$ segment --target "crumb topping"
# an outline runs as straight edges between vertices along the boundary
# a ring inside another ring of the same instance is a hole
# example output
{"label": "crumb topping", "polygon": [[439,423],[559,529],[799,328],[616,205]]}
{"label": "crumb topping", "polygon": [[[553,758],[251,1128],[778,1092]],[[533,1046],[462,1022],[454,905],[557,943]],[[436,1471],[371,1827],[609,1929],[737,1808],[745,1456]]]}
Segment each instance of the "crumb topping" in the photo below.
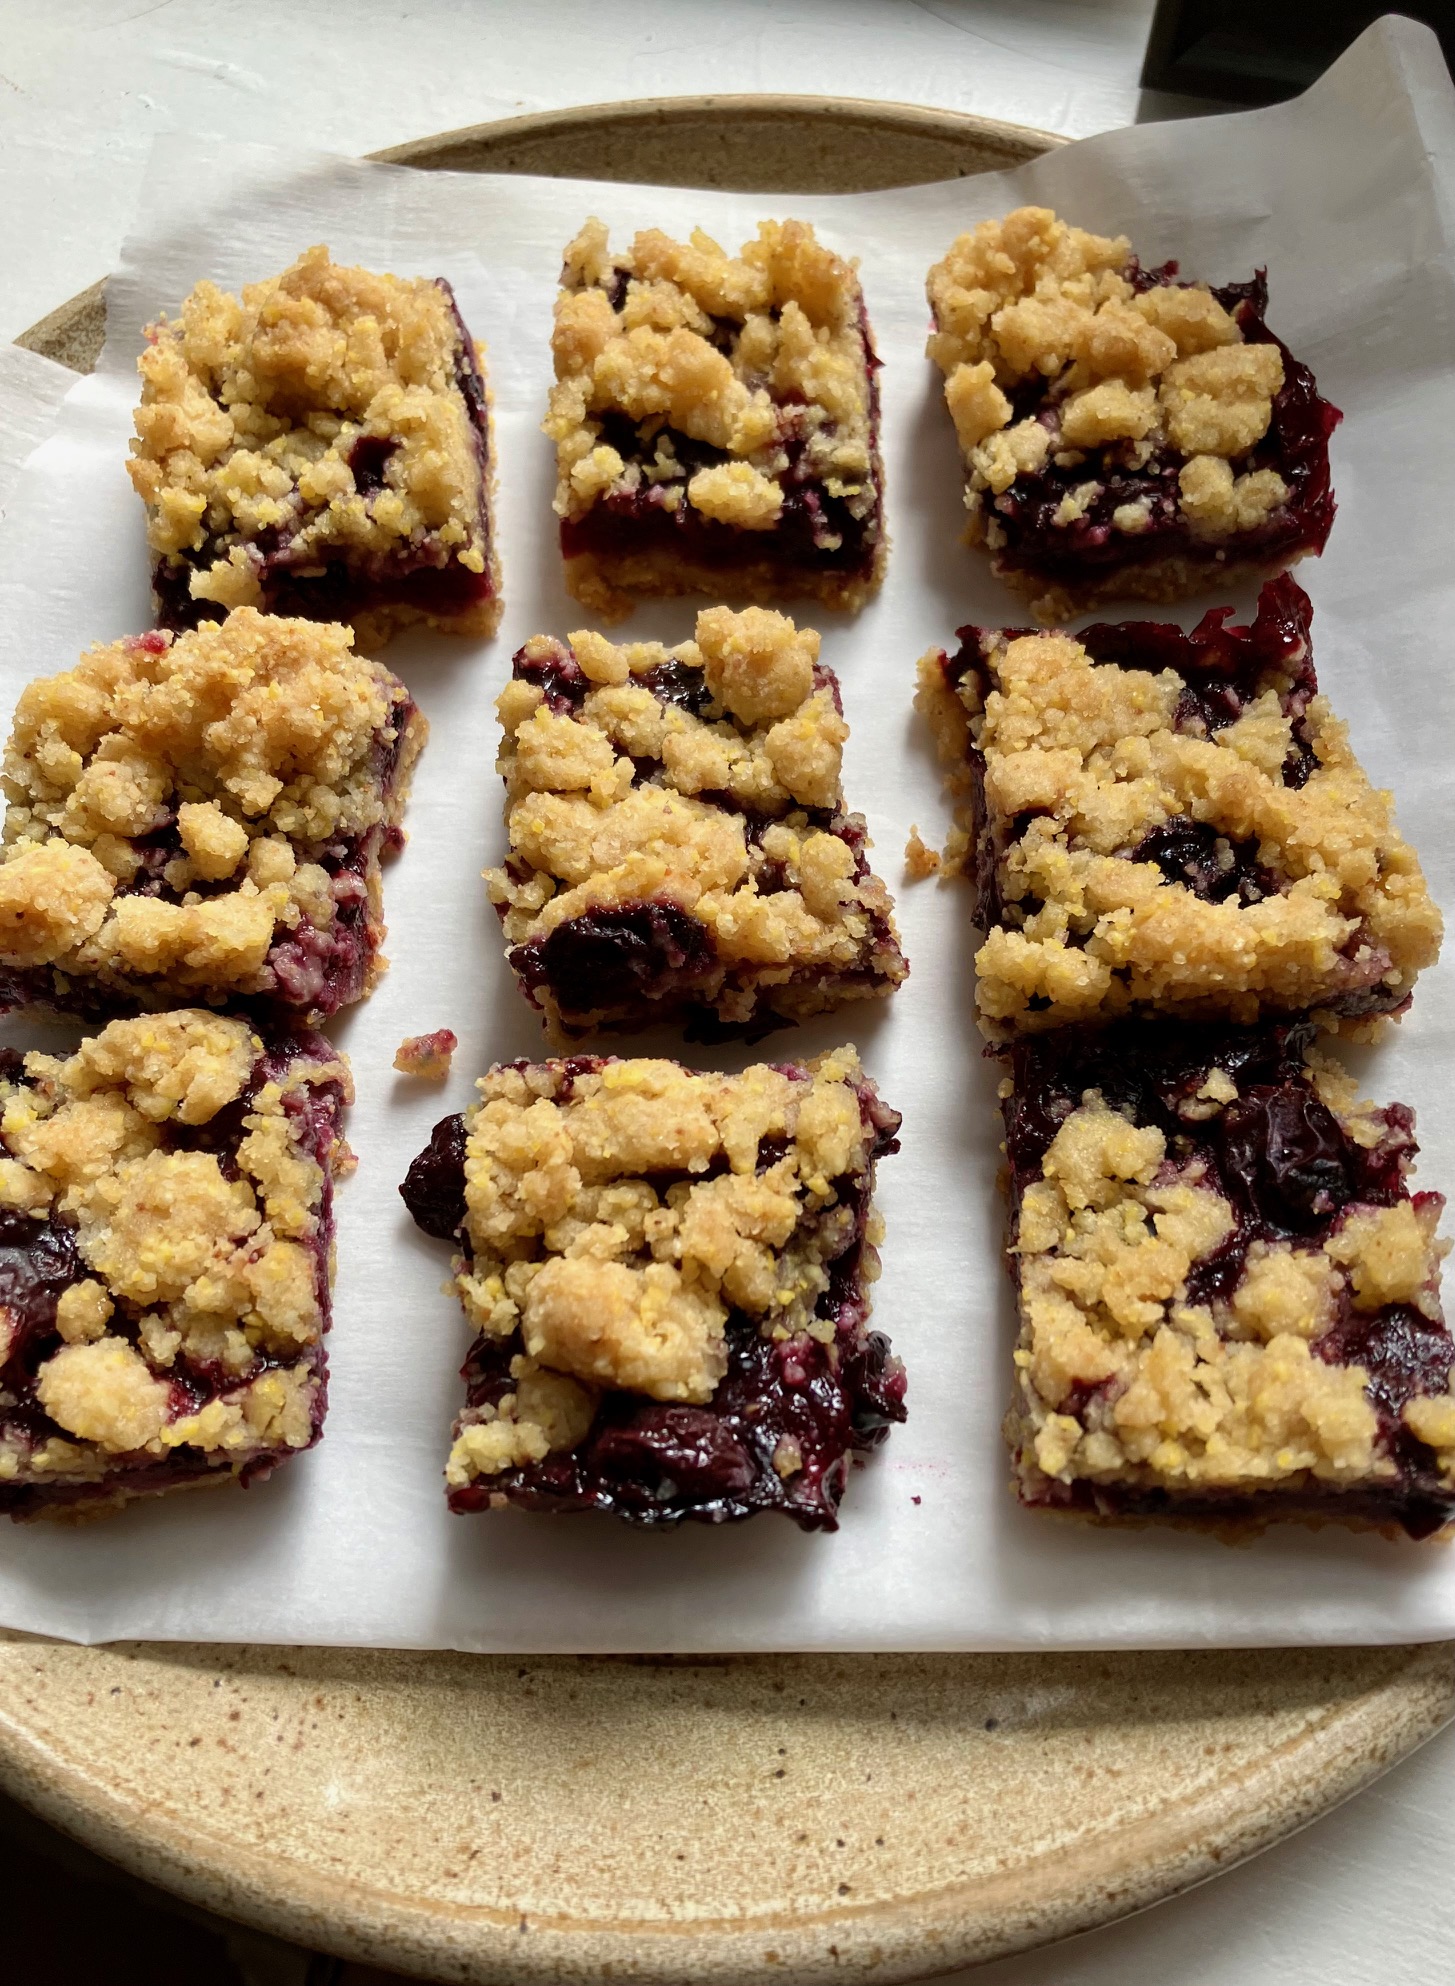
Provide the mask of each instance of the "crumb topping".
{"label": "crumb topping", "polygon": [[[1392,1425],[1380,1412],[1394,1383],[1389,1369],[1335,1349],[1344,1318],[1404,1305],[1442,1332],[1438,1266],[1449,1245],[1435,1235],[1443,1203],[1437,1194],[1335,1210],[1300,1234],[1254,1241],[1229,1287],[1218,1256],[1244,1218],[1197,1152],[1180,1157],[1156,1125],[1141,1124],[1090,1089],[1059,1125],[1034,1176],[1018,1183],[1013,1252],[1020,1291],[1019,1395],[1008,1424],[1023,1470],[1058,1482],[1150,1486],[1173,1491],[1250,1490],[1308,1480],[1342,1486],[1395,1481],[1400,1468],[1391,1446],[1401,1424],[1433,1450],[1433,1467],[1455,1487],[1455,1392],[1447,1356],[1433,1392],[1397,1401]],[[1313,1090],[1356,1142],[1370,1143],[1372,1106],[1354,1103],[1347,1078],[1314,1065]],[[1201,1091],[1181,1106],[1187,1123],[1202,1126],[1256,1091],[1215,1068]],[[1386,1328],[1396,1346],[1409,1336],[1397,1312]]]}
{"label": "crumb topping", "polygon": [[905,849],[905,868],[911,880],[919,881],[939,872],[943,863],[940,853],[924,841],[917,826],[911,825]]}
{"label": "crumb topping", "polygon": [[[312,1442],[321,1378],[316,1350],[323,1328],[325,1171],[301,1138],[293,1115],[321,1085],[351,1093],[347,1065],[308,1053],[272,1058],[245,1023],[198,1010],[116,1020],[66,1058],[34,1052],[0,1082],[0,1207],[71,1236],[80,1272],[56,1297],[53,1327],[61,1342],[41,1358],[34,1379],[35,1400],[66,1437],[37,1438],[3,1411],[17,1400],[0,1385],[0,1480],[94,1480],[116,1456],[155,1461],[183,1446],[238,1457]],[[236,1132],[194,1142],[228,1111],[240,1116]]]}
{"label": "crumb topping", "polygon": [[[1138,290],[1128,239],[1102,237],[1069,225],[1044,208],[1026,207],[960,236],[929,275],[927,290],[936,323],[926,350],[945,375],[945,394],[968,471],[967,507],[977,515],[1020,476],[1056,459],[1069,466],[1077,451],[1111,449],[1131,467],[1142,467],[1161,449],[1181,455],[1180,509],[1194,538],[1218,543],[1266,521],[1286,503],[1290,491],[1273,469],[1233,469],[1269,431],[1273,400],[1284,384],[1283,357],[1276,342],[1247,343],[1237,320],[1204,286],[1160,284]],[[1133,538],[1148,527],[1148,509],[1131,502],[1113,513],[1114,530]],[[1057,523],[1075,524],[1096,489],[1091,468],[1082,495],[1068,495]]]}
{"label": "crumb topping", "polygon": [[1371,787],[1325,697],[1289,694],[1297,656],[1283,673],[1271,668],[1231,722],[1206,723],[1183,674],[1096,661],[1073,635],[984,635],[982,663],[951,688],[940,655],[923,659],[920,699],[963,791],[979,809],[984,939],[976,960],[980,1013],[991,1029],[1046,1027],[1135,1008],[1214,1013],[1248,1022],[1262,1009],[1397,1007],[1438,951],[1442,927],[1415,855],[1394,826],[1391,796]]}
{"label": "crumb topping", "polygon": [[186,298],[179,319],[149,326],[147,348],[137,362],[143,383],[128,474],[148,508],[148,542],[160,559],[188,572],[191,598],[229,608],[263,604],[259,541],[284,542],[291,568],[320,567],[337,558],[370,563],[429,542],[448,551],[449,562],[483,575],[489,558],[480,435],[459,379],[465,337],[447,285],[337,265],[316,245],[284,272],[231,294],[204,280]]}
{"label": "crumb topping", "polygon": [[591,1423],[601,1389],[625,1390],[668,1402],[707,1403],[728,1367],[724,1330],[732,1311],[755,1320],[764,1336],[781,1343],[803,1333],[829,1345],[835,1330],[815,1309],[857,1218],[846,1188],[868,1165],[874,1134],[860,1107],[858,1056],[846,1047],[790,1072],[759,1065],[736,1077],[693,1073],[667,1060],[606,1061],[583,1071],[569,1062],[499,1067],[480,1081],[481,1102],[466,1116],[464,1238],[469,1255],[457,1262],[456,1286],[472,1325],[492,1339],[519,1337],[523,1352],[510,1364],[514,1391],[466,1418],[451,1456],[449,1479],[454,1486],[576,1444]]}
{"label": "crumb topping", "polygon": [[393,1067],[401,1073],[429,1080],[441,1080],[448,1076],[458,1039],[451,1029],[441,1028],[430,1033],[406,1038],[395,1052]]}
{"label": "crumb topping", "polygon": [[[552,342],[556,374],[545,430],[558,448],[557,514],[577,518],[605,495],[650,491],[670,510],[684,503],[716,521],[750,533],[771,530],[782,512],[790,458],[864,519],[875,507],[870,361],[856,267],[820,243],[805,222],[764,222],[735,258],[699,230],[684,244],[655,229],[639,232],[626,254],[612,257],[604,224],[593,218],[568,247]],[[624,451],[607,437],[611,416],[623,416],[635,429],[634,445]],[[678,437],[720,453],[726,459],[703,466],[680,455]]]}
{"label": "crumb topping", "polygon": [[328,928],[361,884],[323,865],[331,844],[366,836],[392,820],[403,798],[384,778],[412,709],[405,687],[382,664],[354,655],[347,627],[270,617],[242,607],[221,623],[180,635],[150,634],[92,648],[72,670],[32,682],[20,696],[2,767],[7,806],[0,866],[0,957],[19,967],[52,967],[75,977],[152,977],[182,989],[264,990],[259,976],[275,942],[310,926]]}
{"label": "crumb topping", "polygon": [[499,698],[511,859],[485,876],[511,946],[531,944],[591,910],[654,901],[688,914],[710,935],[722,971],[751,975],[755,988],[786,983],[795,972],[853,972],[874,946],[884,992],[902,975],[887,892],[862,859],[862,821],[844,813],[840,762],[847,734],[833,677],[818,665],[819,635],[772,611],[713,608],[698,614],[695,639],[669,650],[657,642],[615,646],[596,633],[576,632],[565,645],[537,636],[517,656],[515,677]]}

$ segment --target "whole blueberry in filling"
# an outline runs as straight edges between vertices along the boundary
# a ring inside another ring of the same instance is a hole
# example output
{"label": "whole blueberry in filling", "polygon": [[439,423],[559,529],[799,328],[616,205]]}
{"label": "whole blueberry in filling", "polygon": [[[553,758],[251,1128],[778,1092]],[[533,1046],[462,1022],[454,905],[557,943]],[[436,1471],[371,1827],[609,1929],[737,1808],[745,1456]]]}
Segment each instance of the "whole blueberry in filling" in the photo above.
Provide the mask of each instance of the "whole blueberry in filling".
{"label": "whole blueberry in filling", "polygon": [[1311,1047],[1311,1023],[1239,1029],[1144,1023],[1069,1029],[1021,1040],[1006,1052],[1002,1100],[1011,1186],[1009,1252],[1020,1312],[1016,1394],[1006,1424],[1024,1502],[1109,1516],[1158,1514],[1256,1523],[1282,1515],[1319,1515],[1431,1534],[1455,1516],[1455,1348],[1439,1302],[1441,1194],[1408,1190],[1416,1148],[1409,1109],[1365,1103],[1343,1070]]}
{"label": "whole blueberry in filling", "polygon": [[522,989],[558,1036],[684,1018],[694,1038],[761,1032],[852,999],[888,995],[906,974],[887,890],[869,868],[863,817],[845,811],[840,772],[845,726],[835,677],[818,663],[819,635],[772,611],[714,609],[698,615],[695,639],[669,651],[656,642],[616,646],[595,633],[533,638],[515,657],[513,678],[500,698],[509,854],[486,878]]}
{"label": "whole blueberry in filling", "polygon": [[91,649],[73,670],[29,684],[20,697],[3,764],[8,803],[0,852],[0,1002],[42,1002],[93,1017],[193,1000],[322,1017],[367,994],[382,969],[381,857],[402,843],[399,821],[427,725],[402,683],[380,664],[355,656],[348,628],[273,618],[242,607],[225,620],[176,637],[159,631]]}
{"label": "whole blueberry in filling", "polygon": [[324,247],[314,247],[285,272],[229,295],[205,280],[185,299],[179,319],[152,324],[138,367],[144,383],[129,472],[147,507],[156,607],[161,625],[180,631],[242,605],[328,621],[348,621],[373,642],[414,621],[460,634],[492,635],[502,608],[491,515],[494,472],[483,351],[470,339],[447,281],[396,277],[333,264]]}
{"label": "whole blueberry in filling", "polygon": [[624,255],[612,256],[603,224],[592,219],[567,249],[552,343],[557,378],[544,429],[556,444],[561,546],[568,590],[605,620],[621,618],[640,596],[700,591],[764,600],[805,595],[855,610],[878,589],[885,559],[876,356],[856,269],[817,240],[811,225],[765,222],[735,258],[698,231],[684,244],[657,230],[641,231]]}
{"label": "whole blueberry in filling", "polygon": [[1099,624],[1074,633],[964,627],[956,652],[934,651],[921,661],[919,703],[935,730],[957,800],[961,865],[974,872],[983,940],[975,960],[981,1023],[993,1037],[1135,1012],[1253,1021],[1261,1015],[1316,1010],[1333,1023],[1406,1008],[1417,973],[1437,957],[1442,928],[1413,851],[1397,832],[1388,795],[1372,787],[1316,680],[1309,641],[1310,601],[1287,573],[1264,585],[1252,624],[1232,625],[1228,608],[1210,610],[1191,632],[1151,621]]}
{"label": "whole blueberry in filling", "polygon": [[67,1057],[5,1052],[0,1070],[0,1509],[19,1519],[75,1503],[109,1505],[204,1482],[253,1481],[318,1439],[325,1412],[335,1165],[344,1153],[339,1120],[352,1091],[347,1065],[321,1036],[303,1030],[256,1035],[246,1023],[192,1008],[113,1022]]}
{"label": "whole blueberry in filling", "polygon": [[1266,326],[1267,276],[1219,287],[1177,281],[1178,263],[1144,270],[1125,239],[1091,235],[1042,208],[1023,208],[959,237],[927,279],[935,326],[927,350],[945,374],[945,394],[965,462],[970,542],[987,546],[996,575],[1029,597],[1038,620],[1059,621],[1103,599],[1134,597],[1167,600],[1279,568],[1323,549],[1334,515],[1327,442],[1341,415],[1317,393],[1313,375]]}
{"label": "whole blueberry in filling", "polygon": [[468,1402],[456,1426],[446,1472],[450,1508],[464,1512],[513,1504],[539,1511],[600,1510],[642,1525],[729,1521],[776,1509],[807,1529],[833,1529],[854,1453],[871,1450],[904,1415],[904,1369],[868,1321],[881,1225],[870,1209],[876,1161],[897,1149],[898,1114],[882,1103],[848,1047],[809,1063],[751,1067],[739,1076],[696,1075],[671,1062],[594,1058],[495,1067],[479,1083],[481,1102],[439,1125],[400,1190],[418,1226],[456,1241],[455,1285],[475,1338],[463,1370]]}

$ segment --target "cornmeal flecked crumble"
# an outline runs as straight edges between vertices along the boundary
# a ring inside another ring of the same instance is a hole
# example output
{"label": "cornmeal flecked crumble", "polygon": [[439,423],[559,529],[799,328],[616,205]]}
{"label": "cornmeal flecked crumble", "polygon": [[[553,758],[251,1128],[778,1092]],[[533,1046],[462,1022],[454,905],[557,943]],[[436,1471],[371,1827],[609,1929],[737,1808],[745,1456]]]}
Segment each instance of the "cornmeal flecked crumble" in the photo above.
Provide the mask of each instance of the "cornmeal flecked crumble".
{"label": "cornmeal flecked crumble", "polygon": [[427,725],[402,683],[382,665],[355,655],[347,627],[268,617],[241,607],[225,620],[178,636],[155,632],[90,649],[74,669],[30,683],[20,697],[2,767],[7,806],[0,863],[0,1000],[45,1002],[95,1015],[120,1008],[245,999],[321,1016],[365,995],[382,970],[380,856],[403,842],[398,822]]}
{"label": "cornmeal flecked crumble", "polygon": [[898,1115],[881,1103],[850,1047],[806,1063],[752,1067],[737,1076],[692,1073],[669,1061],[590,1058],[495,1067],[479,1082],[480,1103],[440,1124],[400,1190],[423,1231],[456,1241],[455,1288],[477,1337],[463,1371],[469,1390],[446,1470],[450,1506],[461,1512],[512,1503],[539,1510],[602,1509],[641,1524],[726,1520],[779,1509],[807,1529],[833,1529],[852,1451],[872,1448],[903,1415],[904,1374],[883,1336],[866,1329],[880,1227],[870,1208],[876,1158],[897,1149]]}
{"label": "cornmeal flecked crumble", "polygon": [[442,1028],[423,1035],[409,1037],[402,1041],[394,1056],[393,1067],[401,1073],[431,1080],[442,1080],[449,1075],[454,1053],[458,1046],[458,1038],[451,1029]]}
{"label": "cornmeal flecked crumble", "polygon": [[942,858],[940,853],[924,841],[917,826],[912,824],[905,848],[905,868],[911,880],[918,881],[941,872]]}
{"label": "cornmeal flecked crumble", "polygon": [[626,255],[612,256],[603,223],[591,219],[567,249],[552,341],[556,375],[545,431],[556,444],[561,542],[568,590],[606,620],[622,618],[638,596],[728,590],[756,600],[807,595],[855,611],[879,588],[885,561],[876,356],[856,268],[817,240],[811,225],[765,221],[734,258],[699,230],[684,244],[655,229],[639,232]]}
{"label": "cornmeal flecked crumble", "polygon": [[1177,263],[1144,271],[1124,238],[1104,238],[1067,225],[1047,209],[1027,207],[961,235],[927,279],[935,327],[926,350],[946,375],[945,395],[967,470],[968,540],[988,547],[996,574],[1030,597],[1037,618],[1056,622],[1102,599],[1133,596],[1164,600],[1275,569],[1323,548],[1334,514],[1327,443],[1339,413],[1318,396],[1312,375],[1266,328],[1266,276],[1220,288],[1176,282]]}
{"label": "cornmeal flecked crumble", "polygon": [[819,635],[770,610],[713,608],[697,616],[696,639],[669,650],[657,642],[615,646],[594,632],[532,639],[515,656],[513,680],[499,698],[510,854],[504,866],[485,873],[522,987],[557,1035],[603,1026],[630,1028],[684,1013],[698,1029],[766,1029],[859,998],[887,995],[906,976],[887,890],[868,868],[863,817],[845,812],[839,771],[846,736],[836,678],[818,662]]}
{"label": "cornmeal flecked crumble", "polygon": [[934,726],[964,808],[962,839],[972,846],[984,940],[976,959],[980,1017],[991,1034],[1053,1027],[1134,1010],[1219,1016],[1247,1024],[1263,1013],[1317,1009],[1331,1024],[1405,1008],[1417,973],[1437,957],[1442,927],[1415,855],[1394,827],[1390,794],[1372,789],[1316,680],[1309,650],[1309,599],[1287,574],[1265,586],[1251,627],[1225,626],[1230,609],[1213,610],[1192,633],[1148,621],[1104,625],[1069,634],[962,628],[959,653],[925,656],[918,701]]}
{"label": "cornmeal flecked crumble", "polygon": [[363,639],[377,641],[412,621],[469,635],[493,635],[502,608],[491,517],[494,465],[483,351],[469,338],[447,281],[400,278],[334,264],[318,245],[283,273],[231,294],[204,280],[186,298],[179,320],[152,324],[138,367],[144,381],[128,473],[147,506],[156,608],[164,625],[180,630],[239,606],[354,623]]}
{"label": "cornmeal flecked crumble", "polygon": [[65,1058],[40,1053],[0,1055],[0,1508],[18,1518],[76,1504],[105,1506],[202,1482],[250,1481],[318,1439],[325,1407],[332,1236],[331,1182],[344,1156],[339,1119],[353,1092],[347,1065],[321,1036],[304,1032],[262,1038],[241,1021],[197,1009],[116,1020]]}
{"label": "cornmeal flecked crumble", "polygon": [[1410,1110],[1364,1103],[1345,1071],[1308,1048],[1311,1025],[1244,1030],[1148,1024],[1063,1032],[1016,1043],[1001,1090],[1013,1195],[1009,1257],[1020,1295],[1017,1394],[1006,1425],[1024,1501],[1112,1514],[1165,1514],[1259,1520],[1292,1512],[1395,1525],[1424,1536],[1455,1516],[1455,1350],[1439,1302],[1441,1194],[1409,1192],[1406,1179],[1416,1151]]}

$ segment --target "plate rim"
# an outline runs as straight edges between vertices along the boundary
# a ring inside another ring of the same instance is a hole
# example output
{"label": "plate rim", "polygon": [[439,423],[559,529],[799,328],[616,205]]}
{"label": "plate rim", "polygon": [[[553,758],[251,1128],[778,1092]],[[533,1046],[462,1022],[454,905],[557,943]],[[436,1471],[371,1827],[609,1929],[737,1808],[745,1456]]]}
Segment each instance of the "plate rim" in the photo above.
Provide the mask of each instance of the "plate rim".
{"label": "plate rim", "polygon": [[[613,1927],[591,1919],[532,1918],[526,1938],[513,1912],[486,1906],[411,1899],[406,1893],[309,1868],[299,1853],[282,1857],[276,1844],[246,1845],[125,1795],[22,1724],[8,1704],[0,1703],[0,1783],[34,1812],[136,1876],[226,1918],[338,1956],[466,1986],[593,1986],[624,1977],[651,1986],[759,1986],[766,1969],[803,1986],[857,1979],[904,1985],[1055,1942],[1135,1913],[1239,1865],[1339,1806],[1437,1733],[1455,1712],[1455,1665],[1449,1643],[1424,1643],[1367,1652],[1407,1657],[1395,1675],[1326,1709],[1311,1727],[1269,1749],[1258,1762],[1187,1797],[1007,1868],[866,1905],[738,1919],[640,1920]],[[0,1676],[8,1656],[57,1643],[0,1630]],[[1042,1898],[1027,1897],[1026,1871],[1040,1869],[1054,1855],[1055,1888]],[[121,1658],[158,1644],[116,1643],[97,1650]],[[516,1656],[466,1657],[508,1670]],[[759,1656],[727,1659],[770,1665],[778,1658]],[[773,1964],[765,1967],[764,1942],[771,1936]],[[552,1664],[600,1659],[550,1656]]]}

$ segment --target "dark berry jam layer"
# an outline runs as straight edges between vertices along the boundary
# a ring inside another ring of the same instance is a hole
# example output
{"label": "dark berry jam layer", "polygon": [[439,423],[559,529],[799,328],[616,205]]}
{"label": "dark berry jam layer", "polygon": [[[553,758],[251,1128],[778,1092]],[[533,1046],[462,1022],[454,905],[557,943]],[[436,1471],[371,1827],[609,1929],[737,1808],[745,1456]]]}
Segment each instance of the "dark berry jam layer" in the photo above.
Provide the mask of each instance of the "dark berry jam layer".
{"label": "dark berry jam layer", "polygon": [[[728,1369],[709,1402],[701,1406],[666,1403],[623,1390],[603,1393],[591,1428],[575,1448],[452,1489],[448,1503],[457,1512],[479,1511],[503,1502],[543,1512],[600,1511],[642,1527],[672,1526],[685,1520],[716,1524],[777,1510],[808,1530],[834,1530],[853,1454],[870,1451],[905,1417],[905,1375],[884,1334],[868,1329],[869,1304],[863,1271],[874,1163],[897,1149],[900,1118],[866,1086],[860,1093],[860,1110],[875,1134],[864,1173],[832,1181],[837,1207],[851,1210],[847,1242],[828,1265],[829,1285],[817,1301],[816,1316],[834,1327],[830,1344],[803,1332],[780,1342],[764,1335],[755,1321],[735,1310],[726,1321]],[[427,1234],[453,1238],[468,1258],[470,1245],[463,1228],[466,1126],[459,1116],[442,1120],[400,1190],[414,1220]],[[481,1336],[462,1369],[469,1408],[490,1405],[514,1389],[509,1366],[521,1349],[518,1337],[500,1340]],[[782,1157],[782,1140],[764,1140],[759,1149],[760,1171]],[[788,1250],[811,1239],[807,1220],[785,1245]],[[574,1065],[585,1071],[600,1067],[599,1058],[581,1056]],[[653,1176],[662,1194],[680,1175]]]}
{"label": "dark berry jam layer", "polygon": [[1029,1506],[1118,1520],[1168,1520],[1245,1532],[1249,1526],[1286,1519],[1339,1523],[1379,1529],[1397,1528],[1414,1541],[1430,1538],[1443,1529],[1455,1514],[1455,1494],[1439,1484],[1428,1495],[1415,1486],[1341,1488],[1331,1484],[1312,1489],[1260,1488],[1255,1495],[1171,1492],[1165,1489],[1080,1480],[1070,1483],[1041,1477],[1034,1494],[1021,1496]]}
{"label": "dark berry jam layer", "polygon": [[[1408,1193],[1407,1177],[1418,1151],[1412,1110],[1399,1103],[1382,1108],[1376,1142],[1362,1144],[1317,1095],[1303,1057],[1316,1029],[1302,1021],[1247,1029],[1162,1023],[1065,1030],[1021,1040],[999,1053],[1011,1069],[1011,1090],[1002,1103],[1011,1186],[1010,1271],[1017,1278],[1016,1240],[1022,1195],[1042,1174],[1042,1162],[1059,1129],[1091,1090],[1137,1125],[1162,1132],[1170,1164],[1201,1163],[1207,1184],[1230,1204],[1235,1225],[1220,1246],[1193,1264],[1184,1291],[1190,1305],[1227,1303],[1242,1279],[1250,1249],[1258,1242],[1322,1250],[1351,1208],[1425,1207],[1440,1196]],[[1444,1393],[1455,1361],[1455,1343],[1446,1324],[1402,1302],[1357,1311],[1344,1290],[1333,1322],[1311,1348],[1328,1365],[1361,1365],[1369,1375],[1365,1391],[1378,1419],[1380,1451],[1399,1472],[1389,1485],[1260,1491],[1253,1500],[1294,1510],[1401,1524],[1414,1536],[1425,1536],[1455,1515],[1455,1490],[1438,1472],[1434,1452],[1403,1424],[1400,1410],[1414,1397]],[[1041,1480],[1037,1500],[1142,1515],[1166,1510],[1205,1518],[1248,1508],[1249,1499],[1151,1488]],[[1203,1117],[1194,1101],[1215,1070],[1232,1079],[1237,1099]]]}
{"label": "dark berry jam layer", "polygon": [[[994,554],[997,569],[1023,572],[1072,588],[1124,569],[1176,559],[1215,568],[1232,560],[1271,564],[1322,551],[1336,512],[1329,467],[1329,439],[1342,415],[1318,393],[1312,373],[1267,328],[1267,272],[1259,270],[1250,281],[1212,289],[1213,296],[1237,321],[1246,344],[1275,343],[1283,356],[1284,384],[1273,400],[1269,430],[1247,455],[1233,464],[1235,475],[1268,468],[1279,474],[1288,490],[1287,500],[1259,526],[1213,542],[1192,532],[1180,508],[1179,474],[1186,457],[1169,450],[1158,452],[1141,468],[1132,467],[1125,443],[1081,451],[1078,463],[1066,468],[1049,459],[1042,470],[1021,473],[1003,494],[984,499],[1005,540]],[[1044,383],[1032,381],[1012,395],[1013,422],[1035,417],[1054,427],[1056,417]],[[1131,504],[1148,505],[1147,526],[1132,535],[1113,526],[1114,511]],[[1138,291],[1175,284],[1176,262],[1153,271],[1136,270],[1131,278]],[[1075,492],[1080,500],[1090,482],[1099,487],[1077,522],[1054,522],[1064,500]]]}
{"label": "dark berry jam layer", "polygon": [[[53,1438],[73,1440],[45,1411],[35,1394],[38,1371],[62,1346],[55,1317],[63,1290],[93,1274],[76,1245],[76,1230],[61,1216],[38,1220],[11,1210],[0,1210],[0,1300],[13,1328],[0,1369],[0,1442],[11,1448],[34,1448]],[[260,1349],[241,1378],[218,1362],[192,1358],[180,1347],[168,1372],[173,1419],[196,1414],[211,1402],[224,1400],[274,1366],[308,1364],[313,1388],[310,1447],[320,1436],[327,1405],[326,1335],[331,1319],[329,1256],[333,1245],[333,1165],[345,1099],[339,1082],[286,1087],[283,1101],[292,1147],[319,1167],[323,1177],[313,1233],[299,1242],[312,1257],[314,1292],[322,1322],[317,1345],[286,1358]],[[88,1481],[53,1476],[0,1480],[0,1512],[20,1521],[50,1508],[115,1501],[225,1476],[250,1484],[302,1449],[288,1447],[251,1454],[240,1467],[227,1452],[182,1445],[157,1458],[144,1453],[108,1457],[104,1473]],[[320,1035],[301,1030],[273,1034],[238,1097],[202,1125],[186,1125],[172,1117],[159,1127],[162,1150],[212,1152],[226,1178],[240,1177],[236,1155],[259,1092],[270,1083],[286,1083],[300,1061],[326,1064],[337,1060],[333,1045]],[[113,1294],[107,1333],[137,1344],[144,1310]],[[2,1074],[10,1081],[21,1079],[21,1057],[6,1052]]]}
{"label": "dark berry jam layer", "polygon": [[[305,571],[291,568],[286,540],[256,539],[259,610],[275,615],[343,623],[367,612],[401,607],[438,619],[457,619],[488,602],[495,592],[490,570],[475,573],[452,561],[450,550],[427,539],[388,559],[319,562],[311,555]],[[156,562],[152,576],[158,623],[178,633],[224,617],[226,610],[213,601],[192,597],[189,578],[194,567],[206,569],[227,554],[225,544],[209,538],[188,563]]]}
{"label": "dark berry jam layer", "polygon": [[547,936],[512,949],[508,959],[528,997],[539,1007],[541,989],[549,989],[566,1024],[590,1025],[590,1017],[599,1015],[648,1025],[656,1013],[673,1014],[696,1003],[694,995],[720,979],[716,946],[707,927],[672,903],[643,902],[592,909],[555,927]]}

